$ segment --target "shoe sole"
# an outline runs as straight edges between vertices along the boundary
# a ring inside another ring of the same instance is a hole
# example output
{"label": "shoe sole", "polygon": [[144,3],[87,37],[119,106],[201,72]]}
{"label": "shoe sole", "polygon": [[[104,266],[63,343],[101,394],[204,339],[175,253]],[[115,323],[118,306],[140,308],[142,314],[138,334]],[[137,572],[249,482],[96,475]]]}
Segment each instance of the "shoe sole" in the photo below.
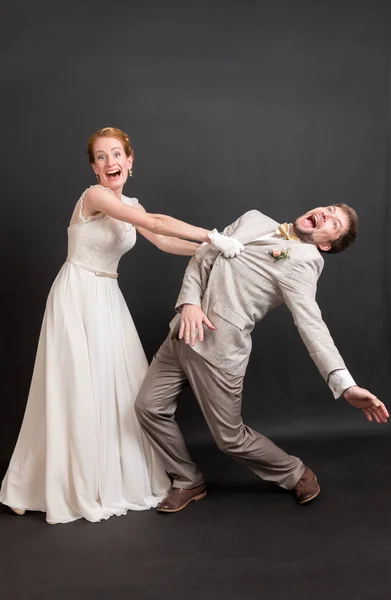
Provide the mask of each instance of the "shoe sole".
{"label": "shoe sole", "polygon": [[157,512],[171,513],[175,513],[180,511],[187,507],[190,502],[200,500],[206,497],[207,493],[206,491],[188,500],[187,502],[176,509],[172,509],[156,508]]}
{"label": "shoe sole", "polygon": [[[320,487],[318,483],[318,489],[313,495],[306,499],[300,502],[297,503],[300,505],[302,505],[311,501],[315,499],[320,493]],[[317,484],[317,480],[315,477],[316,482]]]}

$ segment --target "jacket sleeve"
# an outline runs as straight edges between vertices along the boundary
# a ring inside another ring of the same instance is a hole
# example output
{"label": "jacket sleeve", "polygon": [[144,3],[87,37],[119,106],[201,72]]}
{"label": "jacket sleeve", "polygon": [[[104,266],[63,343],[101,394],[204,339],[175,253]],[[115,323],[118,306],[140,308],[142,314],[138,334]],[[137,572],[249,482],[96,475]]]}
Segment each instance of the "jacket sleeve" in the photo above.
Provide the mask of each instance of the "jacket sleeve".
{"label": "jacket sleeve", "polygon": [[328,382],[329,375],[333,371],[346,368],[344,362],[335,345],[328,329],[322,318],[322,314],[316,301],[316,293],[317,281],[321,268],[314,260],[297,265],[279,281],[280,289],[286,304],[292,315],[296,326],[307,349],[323,378]]}
{"label": "jacket sleeve", "polygon": [[[210,244],[203,244],[198,250],[195,255],[190,261],[185,272],[182,285],[175,307],[175,311],[180,311],[182,304],[192,304],[201,307],[203,296],[208,283],[210,273],[216,259],[221,253]],[[224,235],[231,236],[240,222],[242,218],[241,216],[237,221],[225,228],[223,232]],[[235,259],[226,259],[230,261]]]}

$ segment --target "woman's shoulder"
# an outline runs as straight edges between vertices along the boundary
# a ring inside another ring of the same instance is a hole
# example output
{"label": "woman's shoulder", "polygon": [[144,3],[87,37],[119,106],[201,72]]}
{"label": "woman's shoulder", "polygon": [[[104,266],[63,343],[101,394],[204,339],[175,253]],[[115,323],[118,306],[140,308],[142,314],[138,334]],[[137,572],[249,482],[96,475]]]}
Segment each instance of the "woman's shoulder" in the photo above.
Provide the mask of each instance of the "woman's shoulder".
{"label": "woman's shoulder", "polygon": [[83,193],[82,196],[88,195],[91,199],[104,195],[107,197],[109,195],[110,197],[115,196],[114,192],[111,189],[107,188],[100,184],[90,185]]}

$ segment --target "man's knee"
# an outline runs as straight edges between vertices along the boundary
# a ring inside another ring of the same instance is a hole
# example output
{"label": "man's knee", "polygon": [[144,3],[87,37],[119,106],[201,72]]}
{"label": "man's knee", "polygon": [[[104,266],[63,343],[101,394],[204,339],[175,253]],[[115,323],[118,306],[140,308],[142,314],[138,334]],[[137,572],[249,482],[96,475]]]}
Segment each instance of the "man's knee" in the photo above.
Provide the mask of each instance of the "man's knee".
{"label": "man's knee", "polygon": [[134,409],[138,420],[143,424],[154,421],[160,417],[161,411],[161,404],[163,392],[160,388],[155,386],[148,378],[148,374],[144,381],[136,398]]}
{"label": "man's knee", "polygon": [[137,417],[140,422],[147,420],[151,415],[152,409],[151,405],[148,401],[148,395],[142,387],[137,397],[134,405],[134,409]]}
{"label": "man's knee", "polygon": [[244,428],[241,428],[236,431],[232,432],[221,432],[221,431],[214,433],[215,440],[217,445],[220,450],[226,454],[231,455],[239,453],[242,449],[245,435]]}

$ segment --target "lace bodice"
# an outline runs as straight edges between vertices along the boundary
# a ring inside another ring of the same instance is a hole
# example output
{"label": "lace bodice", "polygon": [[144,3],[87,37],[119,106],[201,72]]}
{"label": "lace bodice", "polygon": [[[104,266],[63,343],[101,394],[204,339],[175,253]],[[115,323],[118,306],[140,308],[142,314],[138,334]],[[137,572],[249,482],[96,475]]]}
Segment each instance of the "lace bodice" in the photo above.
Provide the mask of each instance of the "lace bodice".
{"label": "lace bodice", "polygon": [[[83,201],[87,190],[85,190],[76,205],[68,230],[68,253],[67,260],[75,264],[84,265],[95,270],[116,273],[120,258],[133,247],[136,241],[136,230],[134,226],[112,218],[102,213],[97,215],[86,218],[83,215]],[[122,202],[133,207],[138,203],[137,199],[122,196]]]}

